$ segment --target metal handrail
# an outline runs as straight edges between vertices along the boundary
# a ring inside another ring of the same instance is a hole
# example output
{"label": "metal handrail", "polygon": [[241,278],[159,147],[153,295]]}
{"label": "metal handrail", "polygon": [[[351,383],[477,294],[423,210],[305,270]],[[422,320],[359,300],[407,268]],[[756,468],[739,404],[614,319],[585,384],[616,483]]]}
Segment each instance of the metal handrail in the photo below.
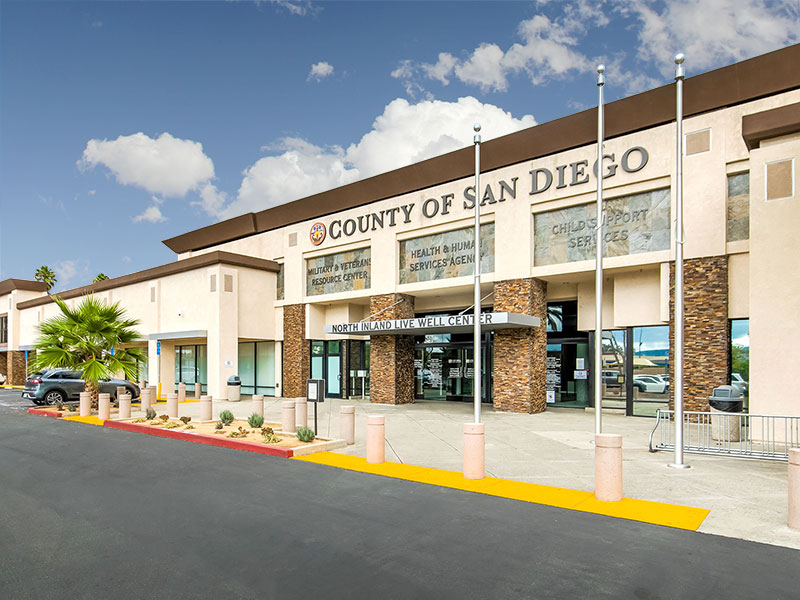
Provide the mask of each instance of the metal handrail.
{"label": "metal handrail", "polygon": [[[800,416],[692,411],[684,411],[684,451],[699,454],[713,454],[733,457],[788,461],[789,448],[800,448]],[[656,413],[656,422],[649,435],[648,446],[651,452],[662,450],[675,450],[672,427],[675,411],[658,409]],[[656,433],[660,431],[660,439],[656,441]]]}

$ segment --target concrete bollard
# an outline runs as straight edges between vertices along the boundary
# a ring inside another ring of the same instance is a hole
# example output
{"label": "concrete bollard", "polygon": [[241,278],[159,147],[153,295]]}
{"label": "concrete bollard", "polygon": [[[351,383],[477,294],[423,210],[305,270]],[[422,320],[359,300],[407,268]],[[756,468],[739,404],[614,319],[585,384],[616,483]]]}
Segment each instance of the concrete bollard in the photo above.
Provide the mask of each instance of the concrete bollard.
{"label": "concrete bollard", "polygon": [[202,385],[199,381],[194,384],[194,398],[199,401],[202,397]]}
{"label": "concrete bollard", "polygon": [[622,500],[623,496],[622,436],[618,434],[595,434],[595,496],[597,500],[608,502],[618,502]]}
{"label": "concrete bollard", "polygon": [[200,399],[200,421],[211,421],[213,417],[212,416],[212,397],[209,395],[203,395]]}
{"label": "concrete bollard", "polygon": [[264,415],[264,395],[252,395],[252,412],[257,414],[263,417]]}
{"label": "concrete bollard", "polygon": [[308,417],[307,400],[305,397],[295,398],[296,422],[296,428],[307,427],[308,423]]}
{"label": "concrete bollard", "polygon": [[167,393],[167,415],[171,418],[178,418],[178,395],[174,393]]}
{"label": "concrete bollard", "polygon": [[80,396],[79,413],[81,417],[91,416],[91,394],[88,392],[80,392]]}
{"label": "concrete bollard", "polygon": [[463,474],[465,479],[483,479],[485,476],[485,425],[481,423],[465,423],[463,429],[464,438],[463,457]]}
{"label": "concrete bollard", "polygon": [[151,386],[149,387],[150,391],[150,394],[151,404],[155,404],[159,401],[158,394],[158,386]]}
{"label": "concrete bollard", "polygon": [[141,388],[141,400],[140,409],[145,412],[151,407],[151,388],[143,387],[145,388]]}
{"label": "concrete bollard", "polygon": [[186,384],[183,382],[179,382],[177,390],[177,398],[179,403],[185,402],[186,396]]}
{"label": "concrete bollard", "polygon": [[385,416],[381,415],[367,415],[367,440],[366,457],[367,463],[374,464],[382,464],[385,460]]}
{"label": "concrete bollard", "polygon": [[296,416],[295,401],[291,400],[286,400],[282,402],[282,423],[281,430],[286,433],[291,433],[295,432],[295,422]]}
{"label": "concrete bollard", "polygon": [[119,409],[118,418],[123,419],[127,419],[131,417],[131,395],[126,393],[119,396]]}
{"label": "concrete bollard", "polygon": [[106,420],[110,418],[110,394],[106,393],[100,393],[98,397],[98,418],[101,420]]}
{"label": "concrete bollard", "polygon": [[117,386],[116,389],[116,395],[115,397],[118,402],[122,394],[126,393],[126,388],[123,386]]}
{"label": "concrete bollard", "polygon": [[340,411],[340,437],[346,441],[348,445],[353,445],[355,441],[355,406],[341,406]]}
{"label": "concrete bollard", "polygon": [[793,529],[800,530],[800,448],[792,448],[789,450],[788,471],[788,512],[787,525]]}

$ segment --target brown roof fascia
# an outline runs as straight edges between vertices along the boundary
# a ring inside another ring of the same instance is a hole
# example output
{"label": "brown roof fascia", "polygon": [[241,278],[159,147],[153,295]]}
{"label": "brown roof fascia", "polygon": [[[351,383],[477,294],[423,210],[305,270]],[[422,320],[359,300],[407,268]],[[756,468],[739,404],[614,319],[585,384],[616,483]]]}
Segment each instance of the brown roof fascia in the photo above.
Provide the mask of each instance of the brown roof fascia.
{"label": "brown roof fascia", "polygon": [[8,279],[0,282],[0,295],[7,294],[14,290],[18,290],[44,292],[48,290],[47,286],[44,282],[16,279]]}
{"label": "brown roof fascia", "polygon": [[[208,253],[115,278],[105,280],[77,288],[54,294],[63,299],[68,299],[134,284],[149,280],[185,272],[221,263],[226,265],[242,267],[277,273],[281,266],[274,261],[222,251],[214,251]],[[17,303],[17,309],[23,309],[52,303],[52,295]]]}
{"label": "brown roof fascia", "polygon": [[[343,186],[255,213],[250,213],[165,240],[164,244],[177,253],[205,248],[250,235],[321,217],[470,176],[474,168],[472,147],[462,149]],[[800,87],[800,44],[798,44],[686,79],[684,87],[684,116],[693,116]],[[596,107],[483,143],[482,170],[488,171],[586,145],[596,140]],[[606,139],[612,138],[675,121],[675,85],[670,84],[607,104],[605,108]],[[235,228],[233,223],[248,218],[255,220],[252,229]]]}
{"label": "brown roof fascia", "polygon": [[794,133],[800,132],[800,103],[794,104],[744,116],[742,120],[742,136],[749,150],[759,147],[760,142],[764,140]]}

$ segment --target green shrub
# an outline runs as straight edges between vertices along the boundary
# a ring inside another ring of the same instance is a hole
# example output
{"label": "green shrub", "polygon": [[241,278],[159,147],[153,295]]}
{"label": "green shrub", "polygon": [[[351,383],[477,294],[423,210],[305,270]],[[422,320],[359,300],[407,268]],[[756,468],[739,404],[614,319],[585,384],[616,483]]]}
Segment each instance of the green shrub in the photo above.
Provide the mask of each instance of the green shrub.
{"label": "green shrub", "polygon": [[305,427],[300,427],[296,432],[297,437],[300,441],[305,442],[310,442],[315,439],[315,435],[312,429]]}
{"label": "green shrub", "polygon": [[156,417],[156,411],[151,407],[149,407],[146,411],[146,419],[150,420],[154,420]]}
{"label": "green shrub", "polygon": [[227,437],[232,438],[244,438],[247,436],[248,432],[244,430],[242,426],[238,426],[238,430],[232,430],[227,436]]}
{"label": "green shrub", "polygon": [[75,412],[77,411],[77,407],[73,404],[66,404],[65,406],[69,412]]}
{"label": "green shrub", "polygon": [[220,430],[223,429],[223,425],[222,421],[217,421],[216,425],[215,423],[215,428],[216,430]]}
{"label": "green shrub", "polygon": [[227,426],[232,424],[234,420],[234,416],[232,412],[228,410],[225,410],[220,413],[219,418],[222,423]]}
{"label": "green shrub", "polygon": [[158,417],[161,421],[165,422],[169,420],[169,416],[167,414],[163,414]]}
{"label": "green shrub", "polygon": [[55,408],[59,411],[65,410],[64,409],[64,404],[62,401],[58,400],[55,403]]}
{"label": "green shrub", "polygon": [[248,419],[248,424],[253,428],[260,428],[264,422],[264,417],[256,413],[252,413]]}

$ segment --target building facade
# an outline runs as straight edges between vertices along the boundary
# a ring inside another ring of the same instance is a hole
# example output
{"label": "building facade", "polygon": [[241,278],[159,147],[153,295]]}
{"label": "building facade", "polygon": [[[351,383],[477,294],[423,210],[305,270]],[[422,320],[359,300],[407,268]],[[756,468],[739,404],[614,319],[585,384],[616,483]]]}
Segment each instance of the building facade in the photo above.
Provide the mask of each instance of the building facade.
{"label": "building facade", "polygon": [[[498,410],[535,413],[552,406],[586,408],[602,393],[605,405],[645,417],[670,404],[673,348],[675,114],[673,85],[607,104],[605,159],[599,174],[595,160],[596,110],[589,110],[483,143],[481,189],[475,191],[471,147],[257,213],[248,214],[164,241],[179,257],[175,263],[61,293],[71,303],[88,291],[121,303],[141,323],[149,358],[141,377],[171,389],[179,380],[224,399],[228,376],[240,375],[244,392],[291,397],[303,395],[306,378],[324,378],[329,397],[367,396],[376,403],[472,399],[472,369],[482,369],[483,398]],[[713,387],[734,381],[747,393],[750,413],[800,415],[800,403],[784,392],[800,333],[800,276],[795,261],[795,230],[800,218],[797,183],[800,140],[800,46],[795,46],[685,80],[684,137],[685,400],[687,409],[705,409]],[[596,176],[603,176],[605,187],[603,357],[603,390],[592,390]],[[54,314],[55,306],[41,289],[23,298],[1,288],[0,306],[8,306],[17,332],[8,354],[34,344],[36,324]],[[481,245],[483,350],[475,365],[470,334],[473,270],[473,207],[481,204]]]}

